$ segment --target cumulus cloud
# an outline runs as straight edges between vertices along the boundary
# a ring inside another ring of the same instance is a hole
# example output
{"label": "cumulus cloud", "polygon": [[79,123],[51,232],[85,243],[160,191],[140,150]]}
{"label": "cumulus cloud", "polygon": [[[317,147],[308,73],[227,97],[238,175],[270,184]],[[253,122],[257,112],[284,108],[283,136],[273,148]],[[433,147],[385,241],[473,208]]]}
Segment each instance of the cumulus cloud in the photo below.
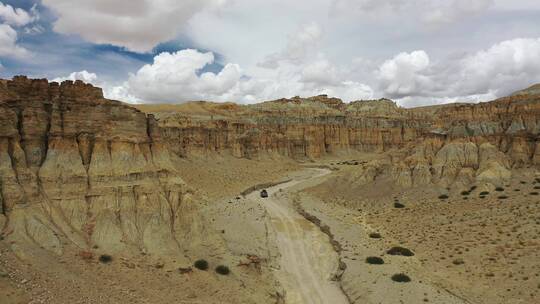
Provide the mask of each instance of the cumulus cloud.
{"label": "cumulus cloud", "polygon": [[484,100],[507,95],[540,81],[540,39],[514,39],[498,43],[487,49],[468,54],[461,57],[435,63],[431,62],[426,52],[421,50],[408,53],[401,53],[381,65],[376,72],[381,90],[391,98],[403,99],[406,104],[415,106],[415,99],[418,105],[428,103],[441,103],[453,101],[461,101],[468,102]]}
{"label": "cumulus cloud", "polygon": [[85,70],[77,72],[74,72],[67,76],[54,78],[52,81],[61,83],[62,82],[66,80],[70,80],[74,81],[77,80],[81,80],[85,82],[85,83],[89,83],[96,84],[98,77],[95,73],[92,73]]}
{"label": "cumulus cloud", "polygon": [[17,33],[10,25],[6,24],[0,24],[0,56],[12,57],[17,58],[25,58],[29,56],[30,52],[26,49],[18,45],[17,44],[18,37]]}
{"label": "cumulus cloud", "polygon": [[224,4],[226,0],[162,0],[157,2],[149,0],[119,0],[115,1],[99,0],[42,0],[43,4],[56,13],[58,18],[54,24],[54,30],[60,33],[69,34],[77,34],[90,42],[120,46],[136,52],[150,52],[158,43],[175,39],[190,18],[205,8],[219,7]]}
{"label": "cumulus cloud", "polygon": [[490,90],[496,91],[498,95],[503,95],[511,93],[516,90],[521,89],[531,83],[540,81],[540,38],[538,39],[516,39],[504,41],[493,46],[487,50],[483,50],[471,55],[467,56],[459,62],[460,68],[457,90],[470,94],[475,94],[484,93]]}
{"label": "cumulus cloud", "polygon": [[224,65],[221,71],[217,73],[203,71],[205,67],[214,63],[215,57],[210,51],[206,53],[191,49],[187,49],[173,53],[164,52],[154,57],[153,63],[145,65],[135,73],[122,85],[105,89],[105,93],[109,98],[139,102],[162,103],[162,102],[179,103],[196,100],[205,100],[221,102],[226,101],[231,101],[243,103],[250,103],[279,98],[299,95],[306,96],[325,94],[342,98],[348,101],[369,98],[374,94],[369,86],[350,80],[340,79],[330,82],[324,78],[324,72],[328,63],[317,63],[313,66],[307,65],[299,68],[292,65],[284,65],[267,73],[245,73],[238,64],[230,63]]}
{"label": "cumulus cloud", "polygon": [[201,73],[202,69],[206,66],[214,62],[214,56],[211,52],[203,53],[192,49],[188,49],[172,53],[164,52],[154,57],[153,63],[145,65],[134,74],[130,76],[128,81],[129,91],[139,98],[151,102],[174,102],[190,100],[221,100],[237,85],[241,78],[242,74],[239,66],[235,64],[228,64],[217,74],[210,72]]}
{"label": "cumulus cloud", "polygon": [[430,85],[430,81],[429,77],[423,74],[430,65],[430,61],[429,57],[425,51],[420,50],[409,53],[401,53],[389,60],[387,60],[381,65],[376,73],[377,77],[380,81],[379,84],[383,91],[391,97],[404,97],[413,94],[417,94],[425,90]]}
{"label": "cumulus cloud", "polygon": [[38,15],[34,5],[30,13],[23,9],[19,8],[15,8],[10,5],[0,2],[0,19],[6,24],[19,27],[24,26],[36,20],[38,17]]}
{"label": "cumulus cloud", "polygon": [[64,81],[69,80],[73,81],[80,80],[86,83],[89,83],[95,86],[101,87],[103,89],[104,97],[109,99],[118,100],[130,103],[136,103],[140,101],[139,99],[129,93],[127,83],[125,83],[118,85],[113,85],[106,81],[101,80],[96,73],[90,72],[86,70],[81,71],[73,72],[66,76],[57,77],[52,79],[51,81],[60,83]]}

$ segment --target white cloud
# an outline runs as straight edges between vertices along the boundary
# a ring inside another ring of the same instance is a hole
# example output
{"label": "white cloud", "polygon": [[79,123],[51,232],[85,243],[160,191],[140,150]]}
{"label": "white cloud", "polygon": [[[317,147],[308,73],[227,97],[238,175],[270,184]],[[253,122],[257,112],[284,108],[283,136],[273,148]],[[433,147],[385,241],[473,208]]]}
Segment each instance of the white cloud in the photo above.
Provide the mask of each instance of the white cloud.
{"label": "white cloud", "polygon": [[429,103],[444,103],[454,101],[462,101],[467,102],[485,100],[508,95],[518,90],[540,81],[540,39],[514,39],[498,43],[487,49],[464,55],[460,58],[434,63],[430,62],[428,55],[423,51],[417,51],[410,53],[402,53],[383,63],[376,72],[381,89],[392,98],[402,98],[404,103],[408,105],[417,105]]}
{"label": "white cloud", "polygon": [[[331,82],[326,81],[323,76],[326,65],[331,63],[322,61],[321,69],[317,70],[319,63],[299,67],[289,64],[281,64],[278,68],[270,70],[261,69],[259,73],[246,74],[239,65],[231,63],[225,64],[222,70],[217,73],[203,72],[204,68],[210,64],[214,63],[214,56],[211,52],[203,53],[196,50],[189,49],[173,53],[164,52],[154,57],[153,63],[145,65],[135,72],[123,85],[104,90],[109,98],[122,99],[126,98],[130,101],[158,103],[165,102],[179,103],[196,100],[205,100],[221,102],[226,101],[233,101],[243,103],[250,103],[279,98],[299,95],[306,96],[325,94],[342,98],[348,101],[369,98],[374,94],[371,88],[366,85],[353,81],[336,77],[335,81]],[[336,76],[338,72],[336,67]]]}
{"label": "white cloud", "polygon": [[84,71],[74,72],[67,76],[63,77],[58,77],[51,80],[52,81],[61,83],[62,82],[66,80],[70,80],[74,81],[77,80],[81,80],[85,82],[85,83],[89,83],[96,84],[98,78],[96,74],[83,70]]}
{"label": "white cloud", "polygon": [[32,10],[33,15],[29,13],[23,9],[19,8],[15,8],[10,5],[0,2],[0,19],[4,21],[7,24],[14,26],[24,26],[36,20],[38,17],[35,7]]}
{"label": "white cloud", "polygon": [[387,94],[392,97],[403,97],[413,94],[417,94],[425,89],[430,84],[430,79],[426,76],[421,74],[429,67],[430,63],[429,57],[425,51],[420,50],[409,53],[400,53],[392,59],[386,61],[381,65],[376,73],[381,89]]}
{"label": "white cloud", "polygon": [[90,42],[120,46],[136,52],[149,52],[159,43],[175,39],[190,18],[202,10],[218,7],[224,4],[226,0],[162,0],[158,1],[144,0],[118,0],[114,1],[102,0],[43,0],[43,4],[51,9],[57,14],[58,18],[54,24],[54,30],[60,33],[69,34],[77,34]]}
{"label": "white cloud", "polygon": [[276,68],[281,62],[285,62],[298,64],[306,60],[308,53],[312,50],[316,48],[322,37],[323,31],[317,23],[311,22],[300,27],[293,35],[289,35],[287,44],[285,48],[279,52],[268,55],[258,66],[269,68]]}
{"label": "white cloud", "polygon": [[12,57],[17,58],[25,58],[29,56],[30,52],[26,49],[18,45],[17,46],[17,41],[18,37],[17,33],[10,25],[4,24],[0,24],[0,56]]}
{"label": "white cloud", "polygon": [[496,91],[498,95],[503,95],[511,93],[516,90],[521,89],[530,84],[540,81],[540,38],[536,39],[516,39],[504,41],[495,45],[488,49],[480,51],[461,60],[458,86],[457,90],[473,94],[484,93],[490,90]]}
{"label": "white cloud", "polygon": [[189,49],[172,53],[164,52],[154,57],[154,63],[145,65],[134,74],[130,76],[128,82],[129,92],[141,99],[150,102],[175,102],[191,100],[217,100],[221,101],[238,83],[241,79],[242,73],[239,66],[235,64],[228,64],[217,74],[210,72],[199,73],[204,67],[214,62],[214,56],[211,52],[203,53]]}
{"label": "white cloud", "polygon": [[60,83],[64,81],[69,80],[73,81],[80,80],[86,83],[89,83],[95,86],[101,87],[103,89],[104,97],[109,99],[118,100],[131,103],[136,103],[141,101],[129,93],[127,83],[122,84],[116,86],[109,83],[100,79],[96,73],[93,73],[86,70],[81,70],[83,71],[73,72],[66,76],[57,77],[52,79],[51,81]]}

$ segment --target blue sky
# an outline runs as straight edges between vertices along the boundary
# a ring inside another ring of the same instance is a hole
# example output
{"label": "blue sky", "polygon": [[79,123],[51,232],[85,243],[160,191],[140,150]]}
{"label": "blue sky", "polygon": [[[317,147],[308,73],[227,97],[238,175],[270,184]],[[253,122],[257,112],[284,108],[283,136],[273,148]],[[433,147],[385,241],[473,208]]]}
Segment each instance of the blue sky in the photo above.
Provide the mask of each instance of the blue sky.
{"label": "blue sky", "polygon": [[7,78],[21,74],[37,78],[62,79],[82,79],[103,87],[108,97],[133,102],[181,102],[200,99],[249,103],[283,97],[329,94],[348,101],[384,97],[394,98],[403,106],[411,106],[458,101],[473,102],[495,98],[540,81],[540,2],[532,0],[303,0],[294,2],[282,0],[255,1],[243,0],[162,0],[159,7],[151,0],[0,0],[0,69],[0,77]]}

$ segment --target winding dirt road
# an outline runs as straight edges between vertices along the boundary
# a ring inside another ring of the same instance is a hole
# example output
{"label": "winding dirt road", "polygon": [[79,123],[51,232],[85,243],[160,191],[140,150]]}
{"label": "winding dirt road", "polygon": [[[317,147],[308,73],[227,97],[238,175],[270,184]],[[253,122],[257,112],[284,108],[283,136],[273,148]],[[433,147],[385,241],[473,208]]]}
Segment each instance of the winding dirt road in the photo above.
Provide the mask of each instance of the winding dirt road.
{"label": "winding dirt road", "polygon": [[331,278],[338,268],[338,255],[334,250],[327,235],[321,232],[320,229],[297,213],[285,194],[287,189],[295,186],[299,186],[308,181],[329,173],[329,171],[320,169],[310,169],[304,175],[292,181],[267,189],[269,197],[264,199],[260,198],[258,190],[250,195],[252,198],[261,200],[269,213],[276,233],[277,243],[281,256],[280,269],[275,272],[286,292],[285,299],[287,304],[303,303],[308,304],[344,304],[349,303],[337,284]]}

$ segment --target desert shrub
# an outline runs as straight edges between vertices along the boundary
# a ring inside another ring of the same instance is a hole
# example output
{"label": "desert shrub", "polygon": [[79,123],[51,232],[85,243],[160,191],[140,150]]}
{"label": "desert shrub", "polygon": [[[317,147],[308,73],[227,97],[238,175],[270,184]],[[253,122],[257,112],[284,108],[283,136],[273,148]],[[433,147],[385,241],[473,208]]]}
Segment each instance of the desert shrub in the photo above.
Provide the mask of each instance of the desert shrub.
{"label": "desert shrub", "polygon": [[461,195],[466,196],[470,194],[470,192],[468,191],[463,191],[462,190]]}
{"label": "desert shrub", "polygon": [[383,259],[379,257],[371,256],[366,258],[366,263],[376,265],[380,265],[384,264],[384,260]]}
{"label": "desert shrub", "polygon": [[455,265],[460,265],[464,264],[464,263],[463,259],[456,259],[451,262]]}
{"label": "desert shrub", "polygon": [[226,266],[222,265],[220,265],[215,268],[216,273],[220,274],[221,275],[228,275],[230,273],[230,269]]}
{"label": "desert shrub", "polygon": [[196,268],[204,271],[208,270],[209,266],[209,265],[207,261],[203,259],[198,259],[200,260],[195,261],[194,266]]}
{"label": "desert shrub", "polygon": [[382,238],[381,234],[376,232],[373,232],[369,234],[369,237],[374,239],[378,239]]}
{"label": "desert shrub", "polygon": [[532,192],[531,191],[530,195],[536,196],[540,194],[537,192]]}
{"label": "desert shrub", "polygon": [[100,254],[99,261],[102,263],[106,264],[112,262],[113,259],[112,256],[105,254],[101,255]]}
{"label": "desert shrub", "polygon": [[495,191],[499,192],[503,192],[505,189],[502,187],[497,187],[496,186]]}
{"label": "desert shrub", "polygon": [[388,254],[393,255],[399,255],[409,257],[414,256],[414,253],[410,250],[406,248],[397,246],[395,247],[393,247],[387,251]]}
{"label": "desert shrub", "polygon": [[540,186],[535,186],[534,189],[540,189]]}
{"label": "desert shrub", "polygon": [[489,195],[489,192],[488,191],[484,191],[482,192],[478,195],[484,196]]}
{"label": "desert shrub", "polygon": [[399,202],[395,202],[394,204],[394,208],[399,208],[397,209],[405,208],[405,205]]}
{"label": "desert shrub", "polygon": [[503,200],[508,198],[508,196],[504,195],[500,196],[497,198]]}
{"label": "desert shrub", "polygon": [[472,186],[469,191],[470,192],[472,192],[477,189],[477,186]]}
{"label": "desert shrub", "polygon": [[401,273],[397,274],[395,274],[390,278],[395,282],[404,283],[409,282],[411,281],[410,277],[405,274]]}
{"label": "desert shrub", "polygon": [[438,198],[442,200],[448,199],[450,197],[448,195],[444,194],[442,196],[441,194]]}
{"label": "desert shrub", "polygon": [[480,195],[479,198],[484,199],[487,197],[483,195]]}

